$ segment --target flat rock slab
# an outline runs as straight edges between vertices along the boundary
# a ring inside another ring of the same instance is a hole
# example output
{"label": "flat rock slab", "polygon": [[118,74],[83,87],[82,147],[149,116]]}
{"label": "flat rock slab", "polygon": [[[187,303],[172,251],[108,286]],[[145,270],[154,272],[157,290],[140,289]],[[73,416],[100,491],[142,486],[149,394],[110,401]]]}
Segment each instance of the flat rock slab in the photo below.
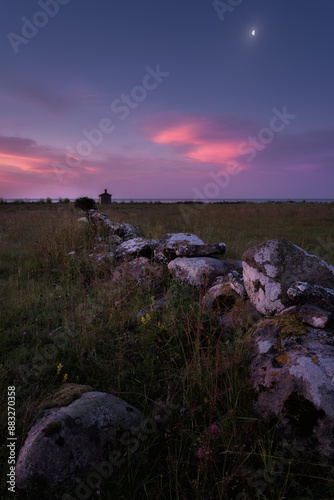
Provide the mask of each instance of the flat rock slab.
{"label": "flat rock slab", "polygon": [[188,233],[168,233],[160,240],[159,245],[155,250],[154,255],[154,259],[158,262],[167,263],[178,257],[192,257],[207,256],[215,254],[224,254],[226,250],[226,246],[225,243],[218,243],[211,245],[207,245],[199,238],[195,235]]}
{"label": "flat rock slab", "polygon": [[334,268],[314,255],[310,255],[290,241],[281,239],[277,240],[270,240],[249,249],[242,255],[243,265],[243,275],[245,288],[252,305],[263,314],[275,314],[292,305],[296,304],[296,300],[291,298],[287,293],[288,289],[295,283],[301,281],[328,288],[334,289]]}
{"label": "flat rock slab", "polygon": [[317,449],[328,457],[334,457],[334,338],[332,333],[310,327],[300,330],[300,336],[296,330],[293,336],[288,335],[278,341],[281,332],[280,315],[275,318],[260,320],[254,334],[255,344],[255,356],[250,366],[250,378],[253,387],[258,396],[255,405],[255,410],[262,419],[268,421],[274,418],[283,419],[278,427],[287,435],[303,439],[313,438],[317,443]]}
{"label": "flat rock slab", "polygon": [[309,283],[303,282],[297,282],[290,287],[287,291],[287,295],[289,296],[291,300],[296,301],[303,304],[308,303],[330,312],[334,312],[334,289],[327,288],[317,285],[313,285]]}
{"label": "flat rock slab", "polygon": [[16,466],[16,478],[17,486],[21,489],[26,489],[28,480],[32,478],[47,481],[50,486],[56,488],[65,482],[73,483],[75,477],[79,477],[92,467],[93,462],[99,462],[107,445],[112,445],[119,434],[132,428],[138,428],[141,424],[143,416],[139,410],[117,397],[107,393],[91,391],[83,394],[67,406],[45,410],[42,415],[32,427],[20,452]]}
{"label": "flat rock slab", "polygon": [[192,258],[180,257],[173,260],[168,264],[168,268],[173,276],[183,282],[195,286],[210,286],[217,276],[227,275],[230,272],[241,268],[241,262],[236,260],[228,259],[217,259],[210,257],[194,257]]}

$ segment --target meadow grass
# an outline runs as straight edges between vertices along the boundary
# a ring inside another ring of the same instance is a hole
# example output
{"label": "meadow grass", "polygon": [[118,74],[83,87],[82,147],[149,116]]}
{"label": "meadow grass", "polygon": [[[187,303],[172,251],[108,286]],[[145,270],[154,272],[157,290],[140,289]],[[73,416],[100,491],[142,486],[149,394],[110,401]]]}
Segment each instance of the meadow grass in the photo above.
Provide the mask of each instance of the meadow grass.
{"label": "meadow grass", "polygon": [[[111,284],[113,265],[105,261],[98,265],[90,256],[95,245],[94,232],[77,224],[78,213],[71,204],[36,204],[0,204],[0,285],[1,301],[0,366],[1,388],[1,445],[0,456],[3,472],[1,477],[2,499],[14,497],[6,490],[7,456],[7,386],[16,386],[16,419],[17,453],[36,416],[38,406],[46,396],[65,382],[91,385],[95,389],[112,393],[128,401],[157,423],[155,431],[141,441],[137,452],[124,452],[126,462],[92,492],[89,498],[146,499],[282,499],[307,498],[328,499],[334,497],[333,464],[310,451],[309,456],[295,444],[275,439],[275,422],[265,425],[258,420],[252,409],[253,394],[247,377],[247,367],[252,355],[251,319],[236,327],[233,336],[212,321],[199,301],[203,292],[183,285],[165,275],[163,292],[170,297],[168,309],[151,312],[144,320],[137,317],[139,310],[155,300],[153,288],[138,288],[130,278],[117,285]],[[246,249],[267,239],[285,238],[334,264],[334,204],[305,203],[159,204],[120,203],[102,208],[112,221],[126,222],[139,227],[142,237],[160,238],[168,232],[192,232],[208,243],[223,241],[227,244],[226,258],[239,258]],[[37,483],[29,494],[21,494],[19,498],[58,499],[70,488],[55,493]]]}

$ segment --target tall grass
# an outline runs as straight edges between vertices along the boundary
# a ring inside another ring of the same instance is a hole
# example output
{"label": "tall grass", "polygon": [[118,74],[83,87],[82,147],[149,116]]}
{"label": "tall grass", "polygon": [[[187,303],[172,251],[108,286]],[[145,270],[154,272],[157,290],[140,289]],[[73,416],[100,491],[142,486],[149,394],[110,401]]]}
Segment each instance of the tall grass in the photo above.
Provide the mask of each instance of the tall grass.
{"label": "tall grass", "polygon": [[[129,276],[117,285],[111,282],[113,265],[107,261],[97,265],[90,256],[94,247],[94,232],[77,226],[78,215],[71,205],[1,205],[0,241],[1,245],[0,270],[1,316],[0,352],[1,400],[2,408],[6,408],[7,386],[16,386],[17,453],[36,416],[37,408],[45,396],[66,381],[87,384],[125,399],[157,422],[157,429],[134,453],[126,455],[126,463],[120,467],[92,494],[92,498],[146,499],[329,498],[333,495],[333,465],[312,453],[308,457],[293,444],[293,449],[275,438],[275,424],[263,425],[253,413],[253,394],[248,381],[247,367],[252,355],[251,318],[236,327],[232,335],[212,321],[201,304],[201,293],[166,276],[163,283],[164,293],[169,299],[167,310],[152,311],[143,322],[137,315],[141,308],[152,303],[155,297],[150,287],[139,287]],[[227,244],[227,257],[239,258],[248,247],[270,238],[286,238],[333,263],[333,240],[334,205],[315,204],[214,204],[199,208],[192,205],[184,218],[184,205],[142,204],[115,204],[102,209],[115,221],[124,221],[139,227],[143,237],[161,238],[167,232],[185,231],[195,233],[207,243],[223,241]],[[6,411],[1,412],[1,428],[2,498],[13,498],[6,488],[7,426]],[[52,492],[40,485],[35,485],[35,490],[21,498],[60,498],[65,491]],[[171,407],[168,418],[163,418],[159,408]]]}

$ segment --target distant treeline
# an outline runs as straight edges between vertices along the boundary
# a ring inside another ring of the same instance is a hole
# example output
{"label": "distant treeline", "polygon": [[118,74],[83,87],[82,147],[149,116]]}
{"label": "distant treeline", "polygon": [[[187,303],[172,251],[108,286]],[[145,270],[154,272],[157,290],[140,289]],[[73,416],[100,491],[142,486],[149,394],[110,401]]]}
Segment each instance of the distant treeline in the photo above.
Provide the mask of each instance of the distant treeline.
{"label": "distant treeline", "polygon": [[60,198],[57,200],[52,200],[49,196],[45,199],[42,198],[37,200],[19,199],[13,199],[7,200],[3,198],[0,198],[0,203],[2,204],[6,203],[23,204],[27,204],[36,203],[41,204],[62,203],[70,203],[70,199],[68,198]]}

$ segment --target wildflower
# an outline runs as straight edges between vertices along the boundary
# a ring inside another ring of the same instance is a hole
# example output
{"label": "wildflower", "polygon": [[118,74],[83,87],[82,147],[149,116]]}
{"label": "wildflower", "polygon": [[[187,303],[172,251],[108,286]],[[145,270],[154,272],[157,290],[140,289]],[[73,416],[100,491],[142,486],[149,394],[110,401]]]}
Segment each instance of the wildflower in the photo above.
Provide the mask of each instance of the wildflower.
{"label": "wildflower", "polygon": [[206,458],[207,454],[207,450],[204,448],[200,448],[195,452],[195,456],[200,459],[202,459]]}
{"label": "wildflower", "polygon": [[64,384],[67,380],[68,376],[67,372],[65,375],[64,373],[63,382]]}
{"label": "wildflower", "polygon": [[114,303],[116,307],[120,304],[120,301],[116,300],[118,301],[114,301],[116,302]]}
{"label": "wildflower", "polygon": [[26,335],[26,332],[23,332],[23,335]]}
{"label": "wildflower", "polygon": [[150,321],[151,317],[149,313],[148,313],[144,316],[142,316],[141,321],[143,325],[147,324]]}
{"label": "wildflower", "polygon": [[61,370],[63,366],[60,362],[59,365],[57,367],[57,375],[59,375]]}
{"label": "wildflower", "polygon": [[187,408],[183,407],[180,409],[180,415],[183,416],[186,411],[186,409]]}
{"label": "wildflower", "polygon": [[209,428],[209,433],[213,436],[218,436],[219,434],[219,428],[217,424],[212,424]]}

